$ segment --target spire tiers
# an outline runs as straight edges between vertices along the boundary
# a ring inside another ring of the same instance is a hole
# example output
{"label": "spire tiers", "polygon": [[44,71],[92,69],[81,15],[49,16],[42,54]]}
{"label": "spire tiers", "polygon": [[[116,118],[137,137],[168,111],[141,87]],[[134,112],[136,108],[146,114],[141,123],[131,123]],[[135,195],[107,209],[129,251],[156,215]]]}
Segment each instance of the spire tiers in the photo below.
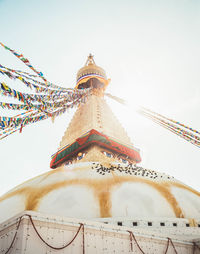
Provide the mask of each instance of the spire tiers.
{"label": "spire tiers", "polygon": [[64,135],[60,144],[60,148],[66,145],[72,143],[76,139],[92,129],[94,129],[101,133],[103,133],[108,136],[112,138],[118,142],[125,145],[129,147],[133,147],[133,145],[125,130],[115,116],[108,105],[103,97],[100,97],[93,93],[87,100],[87,102],[79,107],[76,112]]}
{"label": "spire tiers", "polygon": [[[53,155],[51,163],[52,168],[58,167],[61,163],[70,160],[80,152],[86,151],[85,149],[89,147],[95,147],[93,146],[103,147],[117,154],[117,156],[122,155],[126,158],[129,158],[132,163],[140,162],[141,160],[138,150],[134,148],[132,143],[125,130],[114,115],[104,98],[104,91],[108,83],[108,81],[104,70],[95,64],[93,57],[90,53],[86,62],[85,66],[78,71],[76,89],[84,89],[91,88],[91,93],[88,97],[85,103],[80,105],[74,115],[60,143],[59,151]],[[90,149],[89,148],[91,154],[95,154]],[[93,156],[89,156],[91,162]]]}

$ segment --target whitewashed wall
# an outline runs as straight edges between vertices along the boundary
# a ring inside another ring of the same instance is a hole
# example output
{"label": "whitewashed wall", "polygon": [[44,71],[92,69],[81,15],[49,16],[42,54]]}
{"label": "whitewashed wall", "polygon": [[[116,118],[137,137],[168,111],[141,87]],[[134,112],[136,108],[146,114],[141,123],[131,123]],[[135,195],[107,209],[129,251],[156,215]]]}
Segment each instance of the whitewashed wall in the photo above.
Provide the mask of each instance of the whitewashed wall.
{"label": "whitewashed wall", "polygon": [[[27,215],[23,217],[15,240],[12,248],[9,252],[9,254],[45,254],[49,253],[56,254],[65,253],[76,254],[83,253],[87,254],[102,253],[108,254],[113,253],[133,253],[138,254],[142,253],[136,245],[133,239],[133,252],[131,251],[130,236],[127,230],[133,230],[133,228],[123,227],[96,222],[74,219],[68,219],[56,216],[49,216],[33,212],[26,212],[7,221],[0,226],[0,253],[5,254],[9,247],[12,241],[16,231],[16,227],[20,216],[24,214],[30,214],[38,231],[44,240],[55,247],[62,247],[72,239],[79,227],[79,223],[83,223],[84,225],[85,252],[83,252],[83,231],[81,229],[77,237],[70,246],[62,250],[54,250],[43,243],[36,233]],[[139,230],[133,232],[138,242],[144,253],[151,254],[164,254],[167,246],[167,239],[163,237],[153,236],[149,234],[140,233]],[[176,249],[179,254],[192,254],[193,245],[188,240],[177,241],[171,237]],[[175,253],[171,244],[170,244],[167,254]]]}

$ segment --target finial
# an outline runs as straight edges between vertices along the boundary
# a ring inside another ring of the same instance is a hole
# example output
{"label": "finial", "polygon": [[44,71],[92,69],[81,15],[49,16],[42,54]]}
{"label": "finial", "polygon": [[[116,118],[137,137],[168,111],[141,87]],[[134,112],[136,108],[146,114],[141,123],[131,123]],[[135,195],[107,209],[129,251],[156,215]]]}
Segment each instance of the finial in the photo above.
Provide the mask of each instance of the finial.
{"label": "finial", "polygon": [[[77,78],[76,89],[81,89],[91,87],[91,79],[93,79],[97,80],[101,83],[104,88],[108,85],[109,81],[106,76],[106,74],[105,72],[101,67],[97,66],[93,58],[94,56],[91,54],[90,53],[85,64],[85,66],[80,69],[77,74]],[[93,83],[96,82],[95,80]]]}
{"label": "finial", "polygon": [[85,66],[90,65],[96,65],[94,59],[93,58],[94,56],[90,53],[87,60],[85,64]]}

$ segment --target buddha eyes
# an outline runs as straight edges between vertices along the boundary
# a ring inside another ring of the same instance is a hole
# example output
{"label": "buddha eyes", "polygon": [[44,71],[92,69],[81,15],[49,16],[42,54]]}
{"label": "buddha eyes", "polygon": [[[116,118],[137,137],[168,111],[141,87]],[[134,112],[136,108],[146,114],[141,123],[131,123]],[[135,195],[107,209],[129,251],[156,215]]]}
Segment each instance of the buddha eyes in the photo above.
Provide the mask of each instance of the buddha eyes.
{"label": "buddha eyes", "polygon": [[101,152],[108,157],[111,158],[113,158],[113,154],[105,151]]}
{"label": "buddha eyes", "polygon": [[119,158],[122,163],[127,164],[129,163],[129,161],[123,158]]}
{"label": "buddha eyes", "polygon": [[[128,156],[126,158],[125,155],[120,155],[116,156],[118,155],[114,156],[111,152],[105,151],[101,151],[106,157],[111,158],[115,158],[117,159],[122,163],[126,165],[128,165],[130,162],[131,164],[130,159]],[[66,166],[70,165],[77,160],[78,161],[84,158],[87,153],[88,152],[79,152],[76,157],[72,160],[66,161],[64,165]]]}
{"label": "buddha eyes", "polygon": [[66,161],[64,165],[67,166],[72,164],[72,161],[70,160],[68,161]]}
{"label": "buddha eyes", "polygon": [[80,152],[79,154],[78,152],[77,159],[78,160],[80,160],[87,154],[85,153]]}
{"label": "buddha eyes", "polygon": [[117,157],[118,159],[118,161],[119,159],[121,163],[125,164],[129,164],[130,163],[128,159],[129,158],[124,156],[118,155],[120,156],[114,156],[111,152],[103,151],[102,152],[106,157],[111,158]]}
{"label": "buddha eyes", "polygon": [[80,159],[84,158],[84,156],[88,153],[85,153],[79,152],[77,156],[77,157],[72,160],[67,161],[63,164],[66,166],[73,164],[75,161],[76,160],[82,160]]}

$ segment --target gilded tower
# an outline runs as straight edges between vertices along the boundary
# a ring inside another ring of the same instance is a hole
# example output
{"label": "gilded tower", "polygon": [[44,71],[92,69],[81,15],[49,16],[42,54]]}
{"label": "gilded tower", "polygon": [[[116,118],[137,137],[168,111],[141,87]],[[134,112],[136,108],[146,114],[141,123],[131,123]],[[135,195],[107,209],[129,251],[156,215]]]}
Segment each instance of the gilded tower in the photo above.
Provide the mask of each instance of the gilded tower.
{"label": "gilded tower", "polygon": [[[104,92],[109,82],[103,69],[95,64],[92,54],[87,59],[85,66],[78,71],[76,89],[90,89],[91,93],[86,102],[86,103],[80,105],[66,131],[61,141],[59,151],[54,156],[51,165],[53,169],[65,161],[66,163],[78,161],[74,159],[74,155],[77,155],[77,151],[85,150],[85,158],[81,161],[98,161],[102,157],[101,154],[102,147],[110,151],[115,153],[115,158],[126,160],[134,164],[141,161],[138,149],[134,148],[132,143],[125,130],[114,115],[104,99]],[[78,148],[73,151],[71,151],[73,146],[72,143],[82,139],[87,136],[89,140],[85,138],[86,143],[83,142]],[[69,149],[70,153],[67,155]]]}

